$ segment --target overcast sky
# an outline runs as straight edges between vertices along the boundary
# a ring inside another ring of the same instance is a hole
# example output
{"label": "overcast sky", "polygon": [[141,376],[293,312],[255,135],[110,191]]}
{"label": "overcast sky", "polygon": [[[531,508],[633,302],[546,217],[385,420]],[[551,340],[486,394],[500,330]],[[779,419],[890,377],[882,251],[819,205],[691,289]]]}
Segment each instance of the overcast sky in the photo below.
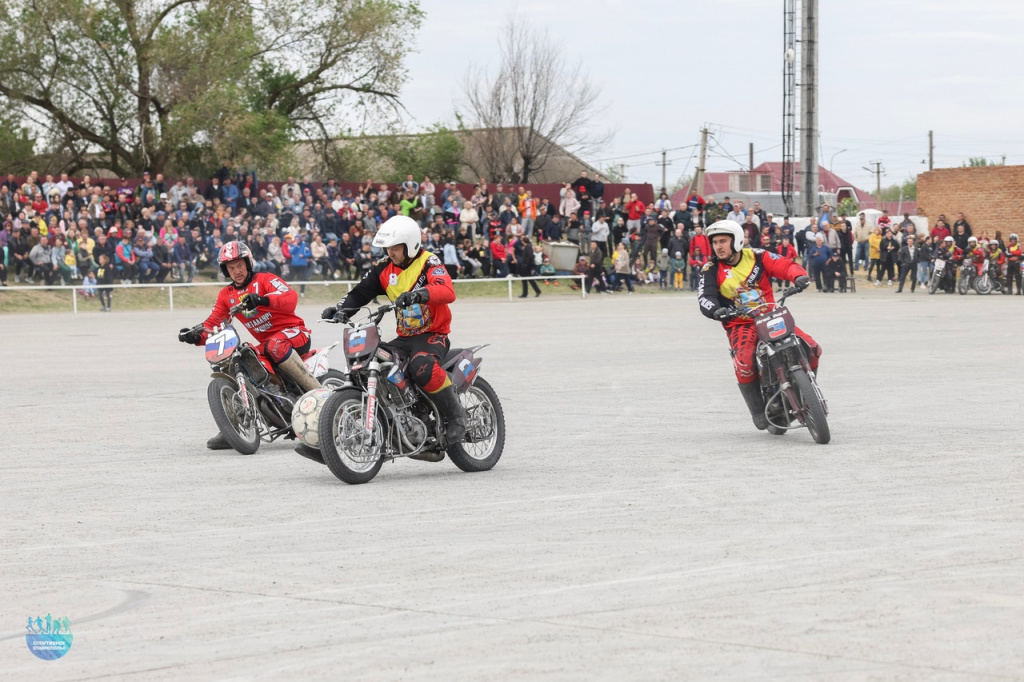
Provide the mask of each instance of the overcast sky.
{"label": "overcast sky", "polygon": [[[755,163],[781,160],[783,20],[783,0],[592,0],[586,3],[490,0],[420,0],[427,15],[408,61],[410,78],[401,96],[417,127],[440,121],[451,123],[460,99],[460,83],[470,64],[495,66],[499,60],[495,36],[512,9],[534,26],[546,29],[572,59],[581,59],[603,91],[605,125],[615,133],[609,146],[585,159],[598,167],[625,162],[627,179],[661,185],[660,150],[697,145],[702,124],[709,123],[717,143],[708,164],[708,170],[734,170],[747,163],[749,142],[755,143]],[[935,131],[935,167],[958,166],[971,156],[981,155],[1014,164],[1024,163],[1024,0],[820,0],[820,163],[861,188],[874,189],[874,177],[862,168],[875,159],[884,162],[883,186],[894,184],[927,169],[927,130]],[[669,151],[668,183],[694,171],[696,148]]]}

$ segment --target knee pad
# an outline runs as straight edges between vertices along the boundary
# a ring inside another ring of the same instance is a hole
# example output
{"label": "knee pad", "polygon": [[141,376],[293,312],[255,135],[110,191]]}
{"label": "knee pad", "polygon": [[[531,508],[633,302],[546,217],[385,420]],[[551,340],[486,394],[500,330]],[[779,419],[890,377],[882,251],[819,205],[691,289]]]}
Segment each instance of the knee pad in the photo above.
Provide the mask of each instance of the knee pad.
{"label": "knee pad", "polygon": [[432,354],[420,352],[413,355],[409,363],[409,371],[415,384],[430,394],[444,388],[449,381],[447,374],[441,367],[436,358]]}
{"label": "knee pad", "polygon": [[279,338],[271,338],[265,344],[264,349],[267,356],[274,365],[278,364],[285,360],[292,350],[292,346],[287,340]]}

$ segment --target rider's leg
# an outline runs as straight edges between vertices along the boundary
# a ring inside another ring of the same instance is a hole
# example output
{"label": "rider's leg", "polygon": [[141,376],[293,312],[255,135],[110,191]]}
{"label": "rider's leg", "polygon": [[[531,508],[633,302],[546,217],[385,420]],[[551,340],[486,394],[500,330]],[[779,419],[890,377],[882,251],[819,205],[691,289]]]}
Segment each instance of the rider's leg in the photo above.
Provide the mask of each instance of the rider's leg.
{"label": "rider's leg", "polygon": [[445,422],[445,438],[448,444],[460,442],[464,439],[466,430],[466,413],[448,375],[440,365],[449,348],[449,341],[445,335],[428,333],[411,337],[403,337],[393,344],[411,354],[408,369],[414,383],[431,396]]}
{"label": "rider's leg", "polygon": [[310,340],[308,334],[297,328],[293,328],[281,332],[269,338],[264,344],[264,351],[276,371],[292,379],[304,393],[320,387],[319,383],[306,368],[302,361],[300,356],[302,352],[308,351]]}
{"label": "rider's leg", "polygon": [[757,341],[756,333],[752,324],[741,324],[727,328],[726,332],[729,340],[738,386],[750,413],[755,427],[762,431],[770,425],[765,415],[765,403],[762,395],[754,361],[754,357]]}

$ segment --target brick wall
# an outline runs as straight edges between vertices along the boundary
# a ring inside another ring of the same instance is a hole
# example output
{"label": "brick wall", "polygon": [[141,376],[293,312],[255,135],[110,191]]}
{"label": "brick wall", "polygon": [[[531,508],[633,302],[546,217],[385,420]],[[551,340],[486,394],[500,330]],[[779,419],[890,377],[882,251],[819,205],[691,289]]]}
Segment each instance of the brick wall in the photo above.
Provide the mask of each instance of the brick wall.
{"label": "brick wall", "polygon": [[963,212],[975,235],[987,230],[993,237],[996,230],[1001,230],[1004,239],[1012,232],[1020,233],[1024,228],[1024,220],[1019,217],[1020,200],[1024,192],[1024,165],[938,169],[919,174],[917,178],[917,215],[928,216],[933,225],[939,214],[945,214],[950,226],[956,221],[958,212]]}

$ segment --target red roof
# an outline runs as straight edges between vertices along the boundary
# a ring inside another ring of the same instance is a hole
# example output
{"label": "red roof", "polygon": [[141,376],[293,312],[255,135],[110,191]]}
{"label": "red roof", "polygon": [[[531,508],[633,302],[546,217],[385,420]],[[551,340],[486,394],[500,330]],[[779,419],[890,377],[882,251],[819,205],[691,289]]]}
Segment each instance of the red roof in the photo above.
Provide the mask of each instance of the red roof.
{"label": "red roof", "polygon": [[[738,173],[734,172],[706,172],[704,176],[704,197],[713,196],[719,201],[730,193],[729,184],[729,177]],[[833,192],[842,187],[852,187],[857,195],[856,199],[858,203],[867,200],[873,200],[870,193],[857,187],[819,165],[819,184],[828,192]],[[753,175],[769,174],[771,178],[771,192],[781,192],[782,162],[765,162],[754,168]],[[673,194],[671,198],[673,205],[677,205],[689,196],[689,186]],[[800,164],[796,163],[796,172],[799,173]],[[749,192],[737,192],[733,189],[733,193],[746,194]],[[800,179],[798,175],[796,180],[799,184]]]}

